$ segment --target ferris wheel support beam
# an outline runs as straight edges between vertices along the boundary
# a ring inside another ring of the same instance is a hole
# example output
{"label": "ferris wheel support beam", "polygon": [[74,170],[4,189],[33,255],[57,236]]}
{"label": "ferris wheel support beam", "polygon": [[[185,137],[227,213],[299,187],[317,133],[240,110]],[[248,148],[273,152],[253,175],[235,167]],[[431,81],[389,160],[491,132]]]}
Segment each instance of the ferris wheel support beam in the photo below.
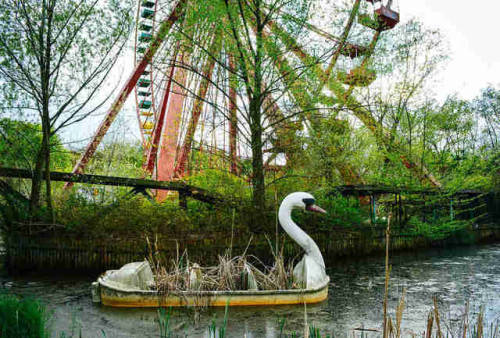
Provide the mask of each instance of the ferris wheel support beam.
{"label": "ferris wheel support beam", "polygon": [[350,15],[345,27],[339,43],[334,53],[326,70],[324,78],[321,80],[319,88],[316,90],[319,92],[322,90],[326,82],[330,77],[332,71],[337,62],[339,56],[346,42],[353,25],[356,16],[359,10],[360,4],[360,0],[356,0],[351,11]]}
{"label": "ferris wheel support beam", "polygon": [[[138,64],[116,98],[105,118],[99,126],[92,140],[87,146],[82,156],[73,169],[74,174],[83,172],[90,159],[93,155],[105,135],[130,94],[136,85],[138,80],[158,50],[173,25],[182,17],[187,0],[180,0],[173,9],[168,19],[162,22],[159,29],[150,46],[144,55],[143,59]],[[65,188],[71,187],[73,183],[66,183]]]}
{"label": "ferris wheel support beam", "polygon": [[171,91],[172,82],[174,74],[175,69],[175,65],[179,44],[177,44],[177,49],[174,53],[173,63],[170,68],[168,81],[165,90],[160,106],[160,110],[156,124],[155,124],[152,141],[148,151],[146,161],[144,167],[145,171],[150,175],[152,175],[154,170],[158,152],[158,149],[164,124],[165,116],[166,109],[168,104]]}
{"label": "ferris wheel support beam", "polygon": [[[187,72],[183,65],[187,64],[186,60],[190,59],[190,54],[185,51],[180,51],[179,61],[183,66],[176,67],[174,77],[173,84],[169,100],[168,110],[165,119],[165,125],[162,132],[161,144],[157,166],[157,180],[162,181],[170,181],[174,177],[175,171],[175,164],[178,139],[183,107],[186,94],[185,90],[187,78]],[[168,193],[164,191],[158,191],[157,200],[161,201],[165,199]]]}
{"label": "ferris wheel support beam", "polygon": [[215,65],[215,57],[212,57],[219,53],[222,46],[220,39],[215,37],[204,65],[203,64],[201,79],[196,99],[194,101],[191,115],[182,147],[179,154],[176,166],[174,171],[176,176],[182,176],[185,172],[187,163],[194,138],[194,135],[201,115],[212,76]]}
{"label": "ferris wheel support beam", "polygon": [[[328,87],[336,96],[340,104],[344,105],[353,112],[358,119],[374,134],[377,140],[387,148],[398,153],[403,164],[418,177],[421,182],[427,181],[432,185],[439,188],[443,185],[435,178],[431,172],[417,161],[410,158],[404,148],[397,142],[393,143],[388,141],[391,139],[391,133],[384,128],[373,116],[369,110],[367,109],[351,95],[353,89],[346,90],[341,83],[335,79],[327,78],[325,73],[319,64],[314,64],[312,68],[318,78],[322,79],[326,78]],[[288,36],[286,40],[287,44],[298,58],[307,64],[312,58],[292,37]],[[376,32],[370,47],[372,52],[380,34]],[[276,67],[280,70],[280,63],[278,60]],[[288,34],[282,30],[281,31],[284,35]],[[265,39],[271,44],[270,39]],[[277,50],[280,47],[274,46]],[[289,41],[294,41],[291,45]]]}

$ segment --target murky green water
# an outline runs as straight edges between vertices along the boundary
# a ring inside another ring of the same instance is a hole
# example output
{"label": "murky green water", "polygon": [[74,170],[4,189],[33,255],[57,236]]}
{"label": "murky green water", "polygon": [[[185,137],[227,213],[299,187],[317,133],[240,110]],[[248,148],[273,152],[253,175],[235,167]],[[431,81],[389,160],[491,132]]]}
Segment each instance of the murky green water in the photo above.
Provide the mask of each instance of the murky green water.
{"label": "murky green water", "polygon": [[[391,258],[392,272],[390,287],[389,307],[392,317],[403,288],[407,290],[403,324],[406,334],[413,332],[418,333],[424,330],[427,314],[432,306],[432,296],[438,296],[442,312],[446,314],[448,325],[455,326],[463,311],[465,302],[470,299],[472,312],[477,312],[479,305],[484,305],[487,323],[500,319],[500,244],[484,246],[422,251],[415,253],[396,254]],[[320,328],[323,334],[334,332],[336,337],[353,336],[353,329],[360,327],[380,330],[382,318],[382,306],[384,283],[384,257],[378,257],[349,262],[343,261],[329,267],[328,271],[332,281],[327,302],[312,306],[294,306],[242,308],[229,308],[227,337],[276,337],[279,332],[279,321],[286,320],[286,332],[303,331],[306,312],[308,323]],[[0,276],[1,287],[22,295],[31,294],[46,302],[53,311],[52,325],[55,331],[70,333],[72,328],[78,333],[81,327],[84,337],[102,337],[102,329],[108,337],[158,337],[157,310],[139,309],[115,309],[92,305],[88,286],[95,276],[72,278],[61,276],[29,278]],[[199,313],[187,309],[171,311],[171,324],[176,333],[193,337],[208,337],[208,327],[213,320],[220,326],[224,316],[224,309],[207,309]],[[367,336],[379,336],[376,332]]]}

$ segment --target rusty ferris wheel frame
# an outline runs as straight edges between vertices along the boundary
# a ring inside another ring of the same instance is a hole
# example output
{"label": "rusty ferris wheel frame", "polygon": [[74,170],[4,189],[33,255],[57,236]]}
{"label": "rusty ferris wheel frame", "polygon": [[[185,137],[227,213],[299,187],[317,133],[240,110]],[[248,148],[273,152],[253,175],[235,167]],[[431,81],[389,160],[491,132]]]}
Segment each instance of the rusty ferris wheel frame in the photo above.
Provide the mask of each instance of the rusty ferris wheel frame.
{"label": "rusty ferris wheel frame", "polygon": [[[203,78],[197,87],[198,96],[189,108],[188,121],[181,126],[181,112],[185,106],[185,95],[183,90],[188,78],[187,69],[175,66],[175,61],[181,59],[189,59],[189,55],[179,49],[179,43],[168,38],[172,27],[180,21],[189,0],[178,0],[164,20],[157,22],[155,13],[161,0],[138,0],[134,61],[135,67],[114,101],[105,117],[74,168],[72,173],[82,173],[129,96],[134,93],[137,115],[145,157],[143,167],[147,175],[153,175],[158,181],[169,181],[185,174],[195,133],[202,117],[205,98],[209,89],[214,70],[214,62],[206,61],[203,69]],[[319,89],[328,85],[332,70],[340,56],[351,58],[362,58],[361,65],[337,78],[345,87],[340,94],[345,101],[349,97],[356,86],[368,86],[375,78],[375,74],[366,71],[366,66],[378,41],[380,33],[394,27],[399,21],[399,14],[391,9],[392,0],[388,0],[385,6],[381,0],[365,0],[374,6],[374,15],[370,15],[359,13],[361,0],[355,0],[341,36],[336,37],[308,23],[301,22],[306,29],[325,38],[333,43],[333,54],[326,70],[317,64],[320,81]],[[228,145],[229,170],[236,174],[238,170],[237,163],[236,88],[229,80],[228,121],[229,140]],[[279,35],[304,64],[310,57],[286,32],[278,23],[272,21],[268,31]],[[362,46],[347,42],[349,34],[357,19],[358,23],[374,32],[371,42],[368,46]],[[153,62],[164,49],[168,50],[174,62],[161,72],[161,85],[156,85],[158,73],[154,73]],[[275,63],[276,70],[284,75],[285,70],[281,66],[286,60],[276,58]],[[234,60],[229,59],[229,67],[234,67]],[[283,13],[288,19],[295,20],[293,16]],[[179,142],[181,132],[184,136],[183,141]],[[214,44],[217,52],[221,45]],[[273,110],[279,110],[275,103]]]}

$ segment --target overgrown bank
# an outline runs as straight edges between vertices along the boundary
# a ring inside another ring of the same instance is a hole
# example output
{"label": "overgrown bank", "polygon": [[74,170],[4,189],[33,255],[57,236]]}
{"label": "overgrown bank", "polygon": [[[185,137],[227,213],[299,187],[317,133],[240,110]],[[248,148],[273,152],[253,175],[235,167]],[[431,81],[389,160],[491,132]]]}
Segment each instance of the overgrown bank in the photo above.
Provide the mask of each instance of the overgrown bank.
{"label": "overgrown bank", "polygon": [[[219,254],[232,247],[233,254],[237,255],[246,250],[264,261],[272,259],[272,249],[283,250],[285,257],[292,259],[301,253],[301,249],[289,239],[276,222],[276,210],[278,203],[266,212],[267,217],[255,225],[250,208],[243,206],[239,209],[220,209],[190,200],[187,209],[179,208],[175,197],[162,203],[151,201],[142,196],[127,196],[108,203],[86,198],[81,194],[67,197],[59,206],[57,215],[60,225],[12,223],[7,233],[8,265],[14,270],[50,269],[81,270],[100,272],[106,269],[118,267],[130,261],[142,260],[151,250],[151,246],[156,245],[159,251],[167,257],[175,257],[187,250],[191,260],[206,264],[216,261]],[[449,196],[426,198],[426,203],[422,204],[420,198],[404,196],[402,205],[394,202],[392,196],[379,196],[376,209],[362,198],[346,197],[330,192],[316,191],[317,203],[328,211],[328,216],[318,216],[297,212],[294,217],[304,230],[311,235],[318,244],[328,261],[341,256],[358,256],[382,253],[385,247],[384,234],[388,214],[393,215],[391,250],[403,250],[453,244],[469,244],[500,239],[500,225],[494,221],[498,219],[497,198],[487,195],[454,202],[454,209],[450,212]]]}

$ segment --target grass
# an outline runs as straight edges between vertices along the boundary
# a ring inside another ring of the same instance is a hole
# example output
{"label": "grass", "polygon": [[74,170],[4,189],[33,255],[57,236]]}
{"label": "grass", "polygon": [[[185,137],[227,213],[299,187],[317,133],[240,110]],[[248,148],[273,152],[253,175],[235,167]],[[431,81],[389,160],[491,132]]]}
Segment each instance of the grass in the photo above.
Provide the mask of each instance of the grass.
{"label": "grass", "polygon": [[49,329],[47,325],[49,317],[46,308],[37,300],[30,298],[20,298],[10,294],[0,294],[0,337],[5,338],[16,338],[20,337],[27,338],[42,338],[50,336]]}
{"label": "grass", "polygon": [[229,307],[228,302],[225,307],[224,319],[223,320],[222,326],[218,327],[217,328],[215,316],[213,319],[209,327],[209,337],[212,338],[223,338],[226,336],[226,332],[228,317],[228,309]]}
{"label": "grass", "polygon": [[171,314],[171,309],[170,307],[167,311],[165,308],[159,308],[157,314],[157,321],[158,321],[160,337],[163,338],[169,338],[173,335],[170,324]]}

